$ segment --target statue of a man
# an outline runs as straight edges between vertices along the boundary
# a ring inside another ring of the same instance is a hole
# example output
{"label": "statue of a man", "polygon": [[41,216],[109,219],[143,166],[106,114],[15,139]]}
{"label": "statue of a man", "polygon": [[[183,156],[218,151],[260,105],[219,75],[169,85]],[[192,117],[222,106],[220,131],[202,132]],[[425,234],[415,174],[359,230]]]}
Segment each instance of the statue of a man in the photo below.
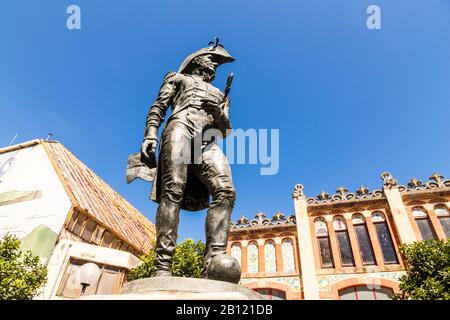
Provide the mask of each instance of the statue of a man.
{"label": "statue of a man", "polygon": [[[159,203],[156,218],[156,234],[157,238],[154,276],[172,276],[172,260],[176,244],[180,209],[196,211],[208,208],[206,219],[206,242],[205,261],[202,276],[207,278],[207,268],[212,258],[218,255],[225,254],[230,226],[231,215],[235,200],[235,193],[229,165],[222,151],[214,141],[203,141],[202,136],[207,129],[216,129],[223,133],[230,129],[229,112],[230,102],[229,97],[211,84],[215,77],[216,69],[221,64],[234,61],[234,59],[216,39],[216,43],[193,53],[186,58],[177,72],[169,72],[165,77],[156,100],[149,110],[146,121],[146,128],[140,154],[140,160],[151,168],[153,164],[157,167],[154,173],[152,193],[150,198]],[[166,112],[171,105],[172,112],[161,135],[161,141],[158,141],[158,129],[165,118]],[[159,154],[157,164],[155,154],[159,143]],[[186,150],[191,151],[188,157],[190,161],[186,161]],[[180,157],[184,157],[184,161],[180,161]]]}

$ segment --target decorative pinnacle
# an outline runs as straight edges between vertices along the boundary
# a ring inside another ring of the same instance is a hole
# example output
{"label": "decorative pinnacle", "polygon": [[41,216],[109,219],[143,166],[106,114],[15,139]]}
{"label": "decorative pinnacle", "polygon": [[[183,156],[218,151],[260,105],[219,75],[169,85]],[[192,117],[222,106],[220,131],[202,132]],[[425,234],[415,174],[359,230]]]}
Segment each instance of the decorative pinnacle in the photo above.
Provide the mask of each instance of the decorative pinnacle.
{"label": "decorative pinnacle", "polygon": [[344,196],[348,191],[348,189],[344,188],[346,187],[340,186],[337,190],[336,188],[336,192],[340,194],[342,196]]}
{"label": "decorative pinnacle", "polygon": [[283,219],[284,219],[284,215],[279,211],[277,211],[273,217],[274,222],[275,221],[279,221]]}
{"label": "decorative pinnacle", "polygon": [[408,186],[411,188],[418,188],[418,187],[422,186],[422,181],[418,180],[414,177],[408,182]]}
{"label": "decorative pinnacle", "polygon": [[239,225],[244,225],[248,223],[249,221],[243,214],[237,222]]}
{"label": "decorative pinnacle", "polygon": [[368,194],[369,192],[369,188],[368,190],[365,186],[361,185],[363,186],[360,186],[358,190],[356,192],[359,196]]}
{"label": "decorative pinnacle", "polygon": [[438,183],[438,186],[441,187],[443,186],[443,182],[444,176],[442,174],[438,173],[434,172],[436,173],[434,173],[428,178],[431,180],[433,180]]}
{"label": "decorative pinnacle", "polygon": [[384,172],[381,175],[382,180],[383,178],[383,184],[386,188],[390,189],[398,185],[397,180],[393,178],[393,176],[388,172]]}
{"label": "decorative pinnacle", "polygon": [[255,216],[255,218],[259,219],[258,220],[258,224],[261,225],[262,225],[262,223],[264,219],[267,216],[262,212],[258,212]]}
{"label": "decorative pinnacle", "polygon": [[316,197],[320,200],[325,200],[330,198],[329,194],[324,191],[323,191]]}
{"label": "decorative pinnacle", "polygon": [[292,198],[295,200],[299,200],[298,199],[305,196],[304,191],[304,186],[301,184],[296,184],[294,188],[294,190],[292,194]]}

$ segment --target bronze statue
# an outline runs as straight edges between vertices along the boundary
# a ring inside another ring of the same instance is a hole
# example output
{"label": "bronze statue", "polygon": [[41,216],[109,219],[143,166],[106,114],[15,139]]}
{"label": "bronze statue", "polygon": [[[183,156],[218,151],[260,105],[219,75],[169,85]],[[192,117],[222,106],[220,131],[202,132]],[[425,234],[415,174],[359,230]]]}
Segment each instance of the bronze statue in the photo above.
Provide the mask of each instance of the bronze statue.
{"label": "bronze statue", "polygon": [[[146,120],[146,128],[140,154],[135,154],[129,157],[126,181],[130,182],[137,177],[154,182],[150,198],[159,203],[156,218],[156,228],[157,238],[154,276],[172,276],[172,259],[176,244],[180,209],[196,211],[208,208],[205,227],[206,241],[205,262],[202,273],[202,277],[208,277],[208,265],[214,257],[225,254],[230,226],[231,215],[235,200],[235,191],[232,181],[231,172],[226,157],[214,141],[202,141],[203,133],[209,129],[217,129],[224,134],[231,128],[229,117],[230,101],[228,94],[231,85],[232,75],[228,79],[227,87],[224,93],[210,83],[215,79],[216,68],[220,65],[235,60],[215,38],[216,42],[189,55],[181,65],[178,71],[166,74],[155,103],[150,107]],[[166,112],[171,105],[172,112],[161,135],[158,160],[155,155],[158,143],[158,129],[165,118]],[[186,162],[186,150],[190,151]],[[201,144],[195,143],[200,138]],[[183,161],[179,161],[180,157],[184,157]]]}

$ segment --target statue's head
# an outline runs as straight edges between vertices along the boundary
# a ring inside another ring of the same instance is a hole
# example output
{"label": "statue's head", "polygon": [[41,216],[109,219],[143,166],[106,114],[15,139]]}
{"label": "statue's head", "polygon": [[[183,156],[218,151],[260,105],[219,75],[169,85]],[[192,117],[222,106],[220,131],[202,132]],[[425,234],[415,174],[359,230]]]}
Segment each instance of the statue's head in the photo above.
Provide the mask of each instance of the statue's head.
{"label": "statue's head", "polygon": [[208,76],[210,81],[213,81],[215,77],[216,70],[219,64],[219,63],[215,61],[214,56],[211,54],[204,54],[206,55],[201,55],[194,58],[192,62],[192,72],[193,74],[197,73],[201,75],[205,75]]}
{"label": "statue's head", "polygon": [[178,71],[178,72],[187,74],[191,74],[196,73],[205,74],[209,76],[211,81],[214,79],[217,67],[221,64],[231,62],[235,60],[225,49],[223,45],[219,44],[219,40],[216,36],[216,42],[211,42],[209,47],[203,48],[193,53],[186,58],[183,62]]}

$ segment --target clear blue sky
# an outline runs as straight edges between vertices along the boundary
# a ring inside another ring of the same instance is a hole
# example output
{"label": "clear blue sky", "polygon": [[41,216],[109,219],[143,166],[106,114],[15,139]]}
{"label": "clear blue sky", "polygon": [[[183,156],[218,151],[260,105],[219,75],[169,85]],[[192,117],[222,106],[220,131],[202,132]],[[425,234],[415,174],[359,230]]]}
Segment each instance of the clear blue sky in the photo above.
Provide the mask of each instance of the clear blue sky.
{"label": "clear blue sky", "polygon": [[[303,182],[307,196],[317,195],[322,189],[332,194],[340,184],[353,191],[363,184],[371,189],[381,187],[380,173],[387,169],[403,184],[413,176],[425,181],[434,170],[450,176],[450,2],[446,0],[370,0],[287,0],[171,1],[41,0],[8,0],[0,3],[0,146],[7,146],[17,132],[17,142],[46,137],[49,131],[79,158],[153,221],[157,205],[147,200],[151,185],[141,181],[127,186],[124,179],[127,156],[140,148],[146,113],[156,96],[164,74],[177,68],[186,55],[208,43],[216,34],[236,58],[236,62],[220,67],[215,85],[222,89],[228,72],[236,73],[232,91],[232,123],[235,128],[280,128],[280,172],[273,176],[260,176],[257,165],[232,165],[233,176],[237,192],[237,201],[233,216],[234,221],[242,214],[252,218],[259,210],[272,215],[277,209],[289,215],[293,213],[291,194],[294,184]],[[204,240],[204,212],[193,213],[182,212],[179,239],[191,238]],[[368,30],[366,26],[366,8],[371,4],[380,5],[382,12],[382,30]],[[66,29],[66,7],[74,3],[81,7],[82,30]]]}

